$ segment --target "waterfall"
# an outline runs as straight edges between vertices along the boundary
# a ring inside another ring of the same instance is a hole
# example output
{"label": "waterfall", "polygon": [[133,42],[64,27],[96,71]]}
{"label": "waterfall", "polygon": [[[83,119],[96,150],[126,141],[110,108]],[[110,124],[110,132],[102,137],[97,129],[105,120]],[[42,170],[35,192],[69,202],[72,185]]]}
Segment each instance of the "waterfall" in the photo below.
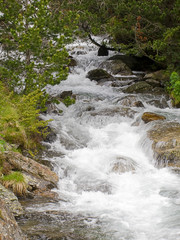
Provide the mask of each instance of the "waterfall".
{"label": "waterfall", "polygon": [[[81,216],[85,225],[90,228],[94,229],[94,235],[85,239],[132,240],[176,240],[180,239],[180,180],[179,176],[171,172],[166,168],[158,169],[154,166],[153,154],[151,148],[151,142],[146,140],[146,133],[149,127],[141,121],[137,127],[135,123],[140,117],[144,111],[150,111],[155,110],[165,114],[171,118],[173,114],[177,117],[178,111],[170,108],[160,109],[147,103],[152,96],[137,95],[138,99],[144,103],[145,108],[131,108],[133,117],[122,116],[119,100],[128,94],[122,92],[123,86],[116,88],[111,87],[110,82],[99,84],[86,78],[87,72],[97,67],[109,57],[97,57],[97,48],[90,43],[78,40],[68,46],[70,54],[78,61],[77,66],[71,69],[68,79],[57,86],[47,88],[49,93],[54,96],[64,91],[72,90],[76,97],[76,103],[68,107],[62,104],[56,105],[57,109],[62,110],[64,113],[49,113],[43,118],[48,119],[55,119],[50,124],[56,130],[58,137],[56,141],[48,145],[51,151],[57,153],[48,160],[53,162],[55,169],[59,176],[59,180],[58,189],[53,190],[59,194],[60,200],[58,203],[54,203],[37,206],[37,211],[41,212],[50,209],[67,213],[73,216]],[[99,232],[104,233],[102,237]]]}

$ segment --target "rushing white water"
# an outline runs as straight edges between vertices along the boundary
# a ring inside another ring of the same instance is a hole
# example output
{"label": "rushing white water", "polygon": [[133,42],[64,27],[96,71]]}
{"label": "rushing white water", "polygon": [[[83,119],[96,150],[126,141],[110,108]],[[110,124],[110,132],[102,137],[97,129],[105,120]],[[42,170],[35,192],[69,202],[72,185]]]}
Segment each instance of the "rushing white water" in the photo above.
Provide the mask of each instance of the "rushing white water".
{"label": "rushing white water", "polygon": [[47,115],[46,118],[54,118],[52,125],[58,133],[58,138],[55,142],[51,144],[51,148],[54,152],[59,153],[60,157],[53,157],[51,160],[56,164],[56,170],[59,175],[59,187],[57,191],[62,200],[59,204],[49,205],[39,209],[39,211],[49,208],[60,209],[73,214],[79,214],[92,217],[92,221],[86,221],[90,225],[100,223],[102,229],[107,236],[106,239],[117,240],[180,240],[180,178],[166,168],[160,169],[155,168],[151,150],[151,143],[145,140],[146,133],[148,126],[142,123],[137,127],[132,124],[144,110],[154,111],[163,113],[169,119],[173,118],[178,122],[178,110],[168,108],[160,109],[147,103],[150,96],[139,96],[146,108],[132,108],[136,111],[134,118],[122,117],[116,109],[119,105],[118,100],[124,96],[120,88],[113,89],[109,84],[99,85],[97,83],[86,78],[87,72],[92,69],[97,68],[102,61],[106,60],[107,57],[97,57],[97,48],[89,44],[78,41],[68,47],[78,60],[78,66],[74,68],[66,81],[62,82],[59,86],[50,87],[48,91],[53,95],[57,94],[64,91],[71,90],[77,95],[76,103],[67,108],[62,104],[58,105],[58,108],[63,110],[63,114],[58,115],[56,114]]}

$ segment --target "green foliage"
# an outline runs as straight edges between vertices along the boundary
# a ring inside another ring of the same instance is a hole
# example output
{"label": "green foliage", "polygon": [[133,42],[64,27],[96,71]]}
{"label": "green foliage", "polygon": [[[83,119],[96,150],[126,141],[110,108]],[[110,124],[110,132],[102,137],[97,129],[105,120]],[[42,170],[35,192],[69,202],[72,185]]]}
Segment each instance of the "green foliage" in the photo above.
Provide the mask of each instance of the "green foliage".
{"label": "green foliage", "polygon": [[45,128],[49,121],[43,121],[39,119],[39,115],[40,109],[37,109],[38,104],[41,97],[43,93],[39,89],[33,92],[22,96],[11,93],[5,88],[0,81],[0,116],[1,114],[0,123],[0,134],[4,135],[2,141],[6,141],[10,143],[18,144],[21,148],[32,149],[36,147],[37,142],[38,138],[42,133],[39,129]]}
{"label": "green foliage", "polygon": [[69,0],[60,2],[65,3],[65,7],[75,10],[81,13],[80,20],[81,23],[88,26],[86,29],[93,34],[103,34],[110,33],[111,44],[127,54],[142,55],[147,56],[155,61],[160,62],[165,67],[171,65],[176,70],[179,66],[180,58],[179,54],[180,50],[180,44],[179,40],[180,32],[180,4],[179,0],[175,0],[171,1],[167,0],[155,0],[151,1],[147,0],[142,1],[138,0],[123,0],[119,1],[115,0],[91,1],[84,0],[74,1],[67,1]]}
{"label": "green foliage", "polygon": [[[6,142],[5,141],[1,136],[0,134],[0,152],[4,152],[5,150],[5,146]],[[1,167],[1,163],[0,165]],[[0,162],[1,162],[1,161],[0,160]]]}
{"label": "green foliage", "polygon": [[75,99],[70,97],[69,95],[68,97],[66,97],[63,101],[63,102],[67,107],[73,104],[75,104]]}
{"label": "green foliage", "polygon": [[176,72],[172,72],[171,76],[170,77],[170,85],[169,90],[171,94],[171,95],[174,100],[175,105],[179,103],[180,103],[180,77],[178,73]]}
{"label": "green foliage", "polygon": [[24,182],[25,181],[24,177],[21,172],[12,172],[11,174],[3,176],[2,179],[4,181],[11,181],[20,182]]}
{"label": "green foliage", "polygon": [[52,12],[49,6],[50,2],[49,0],[32,0],[28,1],[18,0],[20,1],[12,0],[0,0],[0,12],[2,12],[0,19],[1,24],[0,27],[0,40],[2,44],[4,52],[0,64],[0,74],[2,80],[7,82],[9,86],[13,89],[18,86],[18,87],[23,93],[27,94],[37,89],[43,89],[48,84],[54,85],[60,83],[60,81],[66,79],[68,72],[68,54],[65,48],[65,44],[70,43],[73,32],[76,28],[77,17],[73,12],[69,11],[65,14],[60,11]]}

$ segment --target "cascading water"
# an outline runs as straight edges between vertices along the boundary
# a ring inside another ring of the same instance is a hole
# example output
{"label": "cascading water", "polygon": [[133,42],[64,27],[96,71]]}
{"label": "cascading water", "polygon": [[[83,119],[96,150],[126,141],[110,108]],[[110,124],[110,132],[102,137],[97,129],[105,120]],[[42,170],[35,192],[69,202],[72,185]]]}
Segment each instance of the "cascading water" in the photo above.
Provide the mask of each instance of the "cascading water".
{"label": "cascading water", "polygon": [[[54,161],[55,169],[59,176],[59,183],[57,191],[61,199],[59,203],[39,205],[37,211],[44,211],[50,209],[63,211],[73,215],[84,217],[83,223],[88,226],[94,228],[94,235],[83,239],[134,240],[176,240],[180,239],[180,180],[179,176],[171,172],[167,168],[159,169],[155,168],[151,150],[151,143],[146,140],[146,133],[148,126],[141,122],[139,126],[135,126],[134,122],[145,109],[133,107],[132,109],[133,118],[123,117],[119,109],[119,101],[125,94],[121,91],[122,87],[116,88],[112,88],[109,82],[99,85],[94,81],[87,80],[86,75],[89,70],[97,68],[101,62],[106,60],[107,57],[97,57],[97,48],[89,44],[78,41],[69,46],[70,52],[78,61],[78,66],[74,67],[67,80],[62,82],[59,86],[49,87],[49,93],[55,96],[59,93],[65,91],[72,90],[76,97],[76,103],[67,108],[63,104],[59,104],[57,108],[63,110],[63,113],[46,115],[46,119],[51,118],[55,119],[51,124],[56,130],[58,134],[58,139],[50,145],[52,151],[57,154],[49,160]],[[147,103],[151,96],[138,95],[139,99],[142,100],[147,110],[160,112],[166,115],[170,119],[172,117],[178,122],[178,110],[169,108],[159,109]],[[103,233],[103,237],[99,232],[98,228]]]}

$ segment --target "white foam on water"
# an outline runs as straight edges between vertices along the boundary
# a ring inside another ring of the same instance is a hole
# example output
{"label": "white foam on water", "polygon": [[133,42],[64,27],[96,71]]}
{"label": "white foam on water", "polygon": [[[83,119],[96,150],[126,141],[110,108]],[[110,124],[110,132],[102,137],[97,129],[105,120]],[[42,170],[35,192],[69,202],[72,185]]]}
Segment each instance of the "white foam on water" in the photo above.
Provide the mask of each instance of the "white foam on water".
{"label": "white foam on water", "polygon": [[[80,63],[66,81],[62,82],[59,86],[49,87],[48,92],[55,95],[66,90],[71,90],[78,96],[76,104],[64,109],[64,113],[60,116],[55,115],[51,116],[55,121],[51,123],[58,132],[59,138],[50,147],[55,151],[60,151],[64,153],[64,157],[55,157],[51,160],[56,163],[56,168],[60,178],[57,191],[60,197],[64,196],[67,201],[61,201],[53,207],[73,213],[94,217],[100,220],[105,233],[111,234],[111,240],[180,240],[180,177],[166,168],[158,169],[153,166],[154,161],[152,155],[150,142],[145,143],[145,149],[142,143],[146,133],[146,129],[142,123],[139,127],[130,126],[134,120],[124,117],[120,117],[118,113],[112,115],[105,115],[101,114],[96,117],[91,114],[91,110],[85,111],[87,105],[95,108],[97,112],[112,106],[112,99],[124,93],[118,93],[108,86],[104,85],[97,85],[97,83],[86,78],[87,71],[97,67],[99,62],[107,59],[106,57],[97,59],[96,49],[91,44],[87,45],[79,42],[68,47],[77,50],[81,45],[88,53],[78,57]],[[179,114],[176,110],[165,108],[157,111],[169,114],[173,113],[177,121]],[[146,109],[158,110],[145,103]],[[136,116],[145,110],[140,108]],[[127,171],[122,170],[126,162]],[[90,45],[92,52],[87,51]],[[42,211],[46,208],[43,207],[38,209]],[[82,68],[83,63],[87,65]]]}

